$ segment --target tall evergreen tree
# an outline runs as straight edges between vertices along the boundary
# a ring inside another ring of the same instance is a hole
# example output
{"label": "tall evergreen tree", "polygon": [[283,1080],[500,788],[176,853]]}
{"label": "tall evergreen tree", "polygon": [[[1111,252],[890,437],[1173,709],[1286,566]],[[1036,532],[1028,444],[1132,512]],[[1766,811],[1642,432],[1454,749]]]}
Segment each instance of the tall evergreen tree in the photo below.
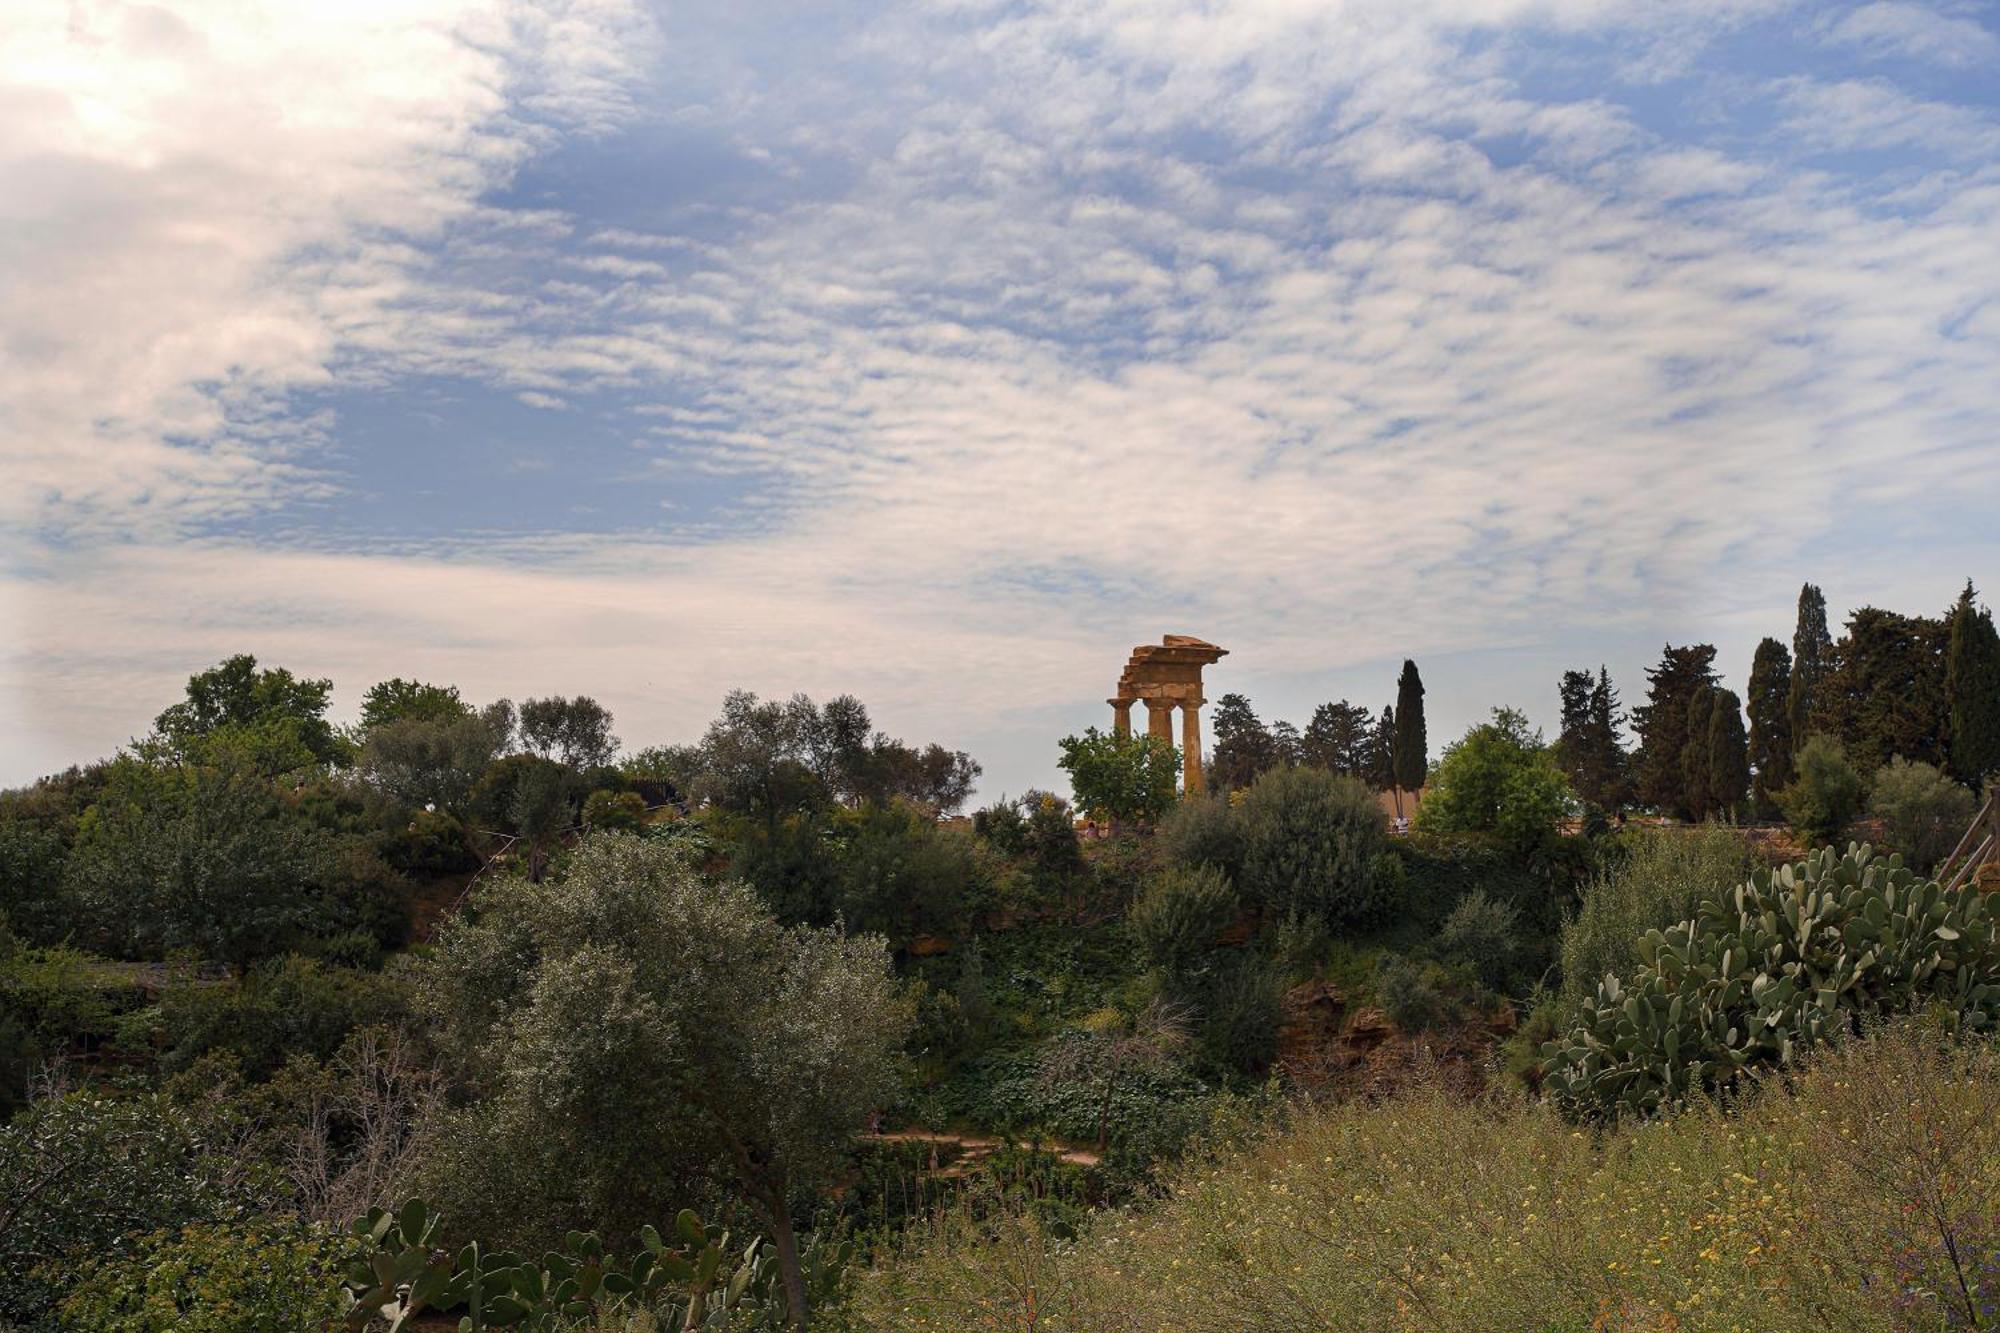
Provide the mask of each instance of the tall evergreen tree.
{"label": "tall evergreen tree", "polygon": [[1946,662],[1949,628],[1945,620],[1903,614],[1865,606],[1850,615],[1844,637],[1833,647],[1830,668],[1814,689],[1810,730],[1841,739],[1851,761],[1865,774],[1898,757],[1942,766],[1950,712],[1946,691]]}
{"label": "tall evergreen tree", "polygon": [[1396,732],[1395,714],[1392,706],[1385,705],[1369,741],[1366,777],[1378,790],[1387,790],[1395,785],[1394,760]]}
{"label": "tall evergreen tree", "polygon": [[1716,801],[1711,782],[1710,733],[1720,691],[1711,685],[1691,693],[1688,698],[1681,761],[1683,806],[1688,817],[1703,821],[1716,813]]}
{"label": "tall evergreen tree", "polygon": [[1579,799],[1602,810],[1620,809],[1628,800],[1624,756],[1618,740],[1620,712],[1606,667],[1594,675],[1586,670],[1565,672],[1559,685],[1561,705],[1561,731],[1554,751]]}
{"label": "tall evergreen tree", "polygon": [[1296,767],[1302,762],[1304,742],[1298,728],[1289,721],[1280,720],[1271,724],[1268,730],[1270,741],[1270,758],[1272,767]]}
{"label": "tall evergreen tree", "polygon": [[1973,586],[1969,580],[1951,614],[1947,653],[1946,688],[1949,704],[1949,772],[1960,781],[1977,789],[1988,776],[2000,775],[2000,641],[1990,609],[1975,606]]}
{"label": "tall evergreen tree", "polygon": [[1395,786],[1404,790],[1417,790],[1423,786],[1429,770],[1423,699],[1424,689],[1414,661],[1405,659],[1399,681],[1394,717],[1395,735],[1393,769]]}
{"label": "tall evergreen tree", "polygon": [[1625,717],[1618,695],[1608,675],[1608,667],[1601,664],[1590,705],[1591,735],[1598,759],[1592,778],[1598,789],[1598,802],[1605,810],[1621,810],[1631,802],[1632,794],[1629,760],[1620,737]]}
{"label": "tall evergreen tree", "polygon": [[1228,693],[1218,700],[1212,719],[1214,747],[1209,769],[1209,780],[1221,790],[1246,788],[1276,762],[1273,737],[1242,694]]}
{"label": "tall evergreen tree", "polygon": [[1367,708],[1341,700],[1319,705],[1301,738],[1301,763],[1329,771],[1367,777],[1368,755],[1373,721]]}
{"label": "tall evergreen tree", "polygon": [[1713,690],[1708,735],[1708,795],[1715,814],[1733,821],[1739,818],[1751,781],[1748,739],[1744,728],[1741,702],[1735,693],[1725,688]]}
{"label": "tall evergreen tree", "polygon": [[1749,756],[1754,772],[1753,804],[1759,818],[1774,818],[1777,814],[1776,794],[1791,780],[1792,735],[1788,707],[1792,671],[1790,655],[1782,641],[1767,636],[1760,642],[1754,656],[1748,686]]}
{"label": "tall evergreen tree", "polygon": [[1792,665],[1787,707],[1790,734],[1796,745],[1812,732],[1816,689],[1831,665],[1833,643],[1828,628],[1825,599],[1818,586],[1808,583],[1800,589],[1792,648]]}
{"label": "tall evergreen tree", "polygon": [[1640,741],[1636,759],[1638,802],[1666,812],[1693,818],[1686,797],[1683,758],[1691,699],[1713,687],[1717,679],[1712,665],[1716,650],[1712,645],[1665,646],[1660,664],[1648,670],[1648,700],[1634,711],[1634,725]]}

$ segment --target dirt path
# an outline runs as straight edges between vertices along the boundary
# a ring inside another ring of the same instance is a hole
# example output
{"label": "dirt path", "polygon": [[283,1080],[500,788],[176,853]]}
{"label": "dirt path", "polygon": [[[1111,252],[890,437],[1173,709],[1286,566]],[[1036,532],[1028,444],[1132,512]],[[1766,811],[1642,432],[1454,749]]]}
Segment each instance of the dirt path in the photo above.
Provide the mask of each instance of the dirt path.
{"label": "dirt path", "polygon": [[[960,1148],[968,1158],[984,1157],[1008,1145],[1001,1139],[975,1135],[919,1130],[901,1130],[873,1134],[866,1137],[881,1142],[929,1143]],[[1062,1161],[1079,1166],[1094,1167],[1101,1164],[1103,1158],[1094,1151],[1058,1144],[1049,1144],[1033,1150],[1046,1152]]]}

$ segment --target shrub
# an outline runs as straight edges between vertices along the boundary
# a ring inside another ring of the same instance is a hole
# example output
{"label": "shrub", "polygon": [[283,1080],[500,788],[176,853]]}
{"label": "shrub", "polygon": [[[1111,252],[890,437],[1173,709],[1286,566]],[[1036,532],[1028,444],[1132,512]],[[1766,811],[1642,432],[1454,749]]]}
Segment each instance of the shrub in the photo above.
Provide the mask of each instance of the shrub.
{"label": "shrub", "polygon": [[1562,924],[1560,950],[1564,997],[1573,1002],[1589,994],[1609,973],[1629,977],[1639,962],[1639,940],[1649,932],[1693,917],[1699,902],[1722,886],[1740,882],[1751,871],[1751,856],[1741,836],[1718,826],[1688,830],[1637,829],[1621,842],[1622,858],[1589,881],[1577,913]]}
{"label": "shrub", "polygon": [[1450,980],[1435,963],[1424,963],[1402,958],[1384,957],[1376,985],[1384,1014],[1401,1030],[1412,1033],[1430,1030],[1443,1021],[1448,1011],[1447,988]]}
{"label": "shrub", "polygon": [[1869,799],[1868,812],[1883,823],[1887,845],[1900,852],[1916,871],[1927,873],[1949,854],[1973,818],[1975,803],[1972,792],[1929,764],[1896,758],[1876,771]]}
{"label": "shrub", "polygon": [[868,805],[840,816],[836,827],[838,876],[836,906],[851,929],[882,933],[900,948],[923,933],[953,937],[966,934],[993,903],[998,858],[987,845],[962,830],[940,827],[928,813],[909,802],[897,801],[885,806]]}
{"label": "shrub", "polygon": [[209,1052],[225,1051],[234,1055],[250,1078],[268,1077],[295,1054],[322,1060],[332,1057],[351,1031],[364,1026],[398,1023],[407,1011],[406,987],[398,976],[352,970],[297,955],[255,965],[239,981],[215,983],[184,976],[168,987],[155,1009],[135,1016],[127,1026],[127,1038],[149,1028],[161,1048],[159,1060],[164,1070],[184,1069]]}
{"label": "shrub", "polygon": [[1519,944],[1517,929],[1519,913],[1513,906],[1490,899],[1482,890],[1475,890],[1457,904],[1437,935],[1436,946],[1441,956],[1470,970],[1487,988],[1499,990],[1511,976]]}
{"label": "shrub", "polygon": [[65,1326],[94,1333],[242,1333],[246,1330],[310,1330],[330,1327],[344,1312],[338,1281],[353,1240],[337,1232],[282,1219],[254,1218],[238,1224],[192,1223],[178,1230],[154,1232],[136,1241],[131,1251],[95,1269],[65,1298],[60,1311]]}
{"label": "shrub", "polygon": [[1247,896],[1272,917],[1296,911],[1319,915],[1338,928],[1361,928],[1381,921],[1389,908],[1371,871],[1373,859],[1385,843],[1386,821],[1372,790],[1358,779],[1309,768],[1279,768],[1262,775],[1244,794],[1239,809],[1244,838],[1241,884]]}
{"label": "shrub", "polygon": [[1864,780],[1849,761],[1844,748],[1833,736],[1813,735],[1794,753],[1794,779],[1778,793],[1779,804],[1792,828],[1811,847],[1837,843],[1864,807],[1866,793]]}
{"label": "shrub", "polygon": [[1175,867],[1160,874],[1135,904],[1128,921],[1148,965],[1160,970],[1171,982],[1198,970],[1204,959],[1217,948],[1217,937],[1237,920],[1239,905],[1236,890],[1218,870],[1208,867],[1189,869]]}
{"label": "shrub", "polygon": [[1220,1154],[1190,1154],[1147,1207],[1102,1211],[1062,1243],[1024,1231],[1016,1213],[997,1208],[886,1262],[857,1292],[863,1326],[888,1333],[948,1328],[1505,1330],[1663,1329],[1875,1330],[1985,1327],[1998,1284],[1988,1258],[2000,1250],[2000,1054],[1979,1044],[1943,1049],[1924,1033],[1896,1030],[1834,1050],[1795,1079],[1775,1081],[1737,1116],[1703,1109],[1644,1127],[1580,1134],[1545,1102],[1498,1094],[1474,1101],[1434,1083],[1382,1100],[1358,1098],[1294,1107],[1289,1121]]}
{"label": "shrub", "polygon": [[1162,857],[1171,864],[1187,867],[1210,866],[1233,879],[1239,876],[1244,854],[1244,835],[1236,813],[1222,796],[1194,796],[1181,799],[1161,822],[1155,836]]}
{"label": "shrub", "polygon": [[581,817],[583,825],[593,829],[627,831],[636,830],[644,821],[647,807],[644,798],[637,792],[614,792],[608,789],[600,788],[591,792],[583,804]]}
{"label": "shrub", "polygon": [[1206,1069],[1218,1075],[1258,1075],[1270,1067],[1277,1054],[1277,1037],[1283,1014],[1283,976],[1272,963],[1244,950],[1225,957],[1179,994],[1193,1006],[1198,1018],[1195,1044]]}
{"label": "shrub", "polygon": [[212,1118],[197,1118],[153,1095],[113,1099],[77,1094],[36,1104],[0,1130],[0,1196],[8,1223],[0,1233],[0,1327],[14,1322],[33,1327],[80,1276],[131,1252],[135,1234],[228,1216],[254,1192],[236,1152]]}
{"label": "shrub", "polygon": [[1985,1032],[2000,1022],[2000,938],[1983,896],[1971,887],[1949,891],[1860,846],[1841,857],[1824,848],[1797,865],[1757,872],[1739,887],[1704,898],[1694,919],[1642,937],[1639,965],[1627,985],[1611,976],[1573,1010],[1568,1034],[1547,1046],[1548,1085],[1567,1112],[1582,1116],[1661,1110],[1703,1091],[1728,1086],[1746,1069],[1791,1063],[1812,1046],[1853,1030],[1864,1018],[1938,1007],[1960,1026]]}

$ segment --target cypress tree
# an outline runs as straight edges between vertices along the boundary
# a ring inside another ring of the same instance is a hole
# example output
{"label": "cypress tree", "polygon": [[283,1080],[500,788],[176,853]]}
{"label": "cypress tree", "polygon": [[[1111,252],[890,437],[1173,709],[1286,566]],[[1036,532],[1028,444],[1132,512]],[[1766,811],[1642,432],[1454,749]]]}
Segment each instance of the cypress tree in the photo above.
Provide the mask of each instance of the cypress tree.
{"label": "cypress tree", "polygon": [[1687,816],[1694,820],[1703,820],[1715,813],[1716,803],[1711,787],[1710,731],[1719,691],[1710,685],[1693,692],[1688,696],[1681,756],[1682,804]]}
{"label": "cypress tree", "polygon": [[1405,659],[1399,681],[1394,717],[1393,777],[1397,788],[1414,791],[1424,786],[1428,768],[1427,744],[1423,700],[1424,690],[1414,661]]}
{"label": "cypress tree", "polygon": [[1741,701],[1733,691],[1723,688],[1713,691],[1708,736],[1708,795],[1715,813],[1733,821],[1737,818],[1751,781],[1748,739],[1744,730]]}
{"label": "cypress tree", "polygon": [[1817,688],[1831,666],[1832,641],[1828,628],[1824,596],[1818,586],[1808,583],[1802,586],[1798,602],[1797,621],[1793,638],[1792,667],[1787,706],[1790,735],[1799,743],[1815,730],[1812,719]]}
{"label": "cypress tree", "polygon": [[1665,646],[1661,663],[1647,672],[1649,687],[1647,701],[1634,711],[1634,725],[1639,737],[1639,750],[1635,757],[1639,802],[1665,812],[1695,817],[1687,802],[1684,759],[1691,698],[1713,687],[1716,679],[1712,666],[1716,649],[1711,645],[1701,644],[1679,647]]}
{"label": "cypress tree", "polygon": [[2000,637],[1989,609],[1975,606],[1973,585],[1969,580],[1950,616],[1946,690],[1949,702],[1949,770],[1958,780],[1977,789],[1987,777],[2000,774]]}
{"label": "cypress tree", "polygon": [[1581,799],[1596,805],[1590,782],[1592,753],[1591,700],[1593,678],[1589,671],[1565,671],[1559,683],[1560,727],[1554,753],[1570,781],[1573,789]]}
{"label": "cypress tree", "polygon": [[1754,806],[1759,817],[1772,818],[1777,815],[1776,793],[1790,782],[1792,770],[1792,734],[1788,705],[1792,672],[1791,657],[1784,644],[1775,638],[1764,637],[1755,653],[1748,686],[1749,758],[1754,771]]}

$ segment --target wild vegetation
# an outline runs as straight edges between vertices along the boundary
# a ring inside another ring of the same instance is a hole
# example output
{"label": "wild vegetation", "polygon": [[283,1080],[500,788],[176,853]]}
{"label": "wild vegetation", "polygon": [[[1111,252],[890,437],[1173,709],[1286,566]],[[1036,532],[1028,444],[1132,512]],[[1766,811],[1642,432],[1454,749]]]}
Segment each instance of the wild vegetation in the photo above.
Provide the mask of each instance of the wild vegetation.
{"label": "wild vegetation", "polygon": [[858,699],[772,701],[735,691],[693,742],[630,748],[587,695],[472,703],[451,686],[396,678],[370,687],[352,727],[330,721],[331,684],[238,656],[198,675],[128,750],[0,798],[0,1327],[107,1330],[409,1327],[439,1313],[475,1328],[1980,1327],[1993,1321],[2000,949],[1981,880],[1946,864],[2000,766],[2000,640],[1970,590],[1941,618],[1857,610],[1836,640],[1809,586],[1790,642],[1764,639],[1741,697],[1716,678],[1712,645],[1668,645],[1630,722],[1605,668],[1564,673],[1553,740],[1506,706],[1434,752],[1417,664],[1403,662],[1391,706],[1327,702],[1301,726],[1263,719],[1241,694],[1217,701],[1207,794],[1181,795],[1172,745],[1092,730],[1051,743],[1072,790],[1000,798],[965,816],[980,769],[965,753],[881,734]]}

